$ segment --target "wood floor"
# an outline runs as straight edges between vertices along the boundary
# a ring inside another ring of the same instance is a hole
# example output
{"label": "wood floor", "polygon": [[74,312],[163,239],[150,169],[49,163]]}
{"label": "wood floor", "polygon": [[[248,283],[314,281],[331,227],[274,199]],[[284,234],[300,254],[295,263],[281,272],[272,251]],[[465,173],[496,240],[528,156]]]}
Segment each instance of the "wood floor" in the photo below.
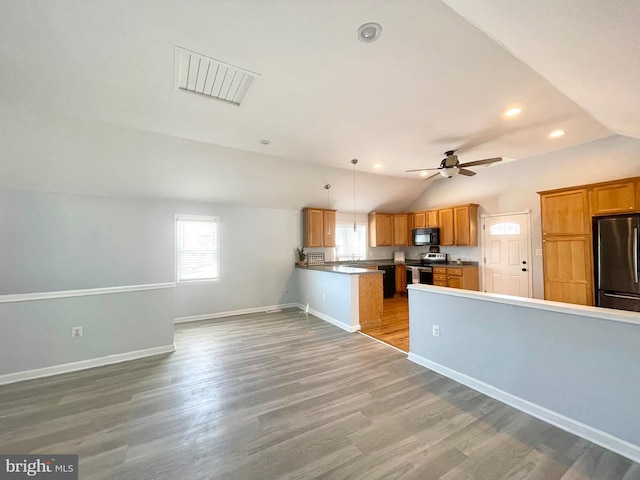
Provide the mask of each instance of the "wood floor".
{"label": "wood floor", "polygon": [[247,315],[177,326],[176,353],[0,387],[0,453],[35,453],[80,454],[80,479],[182,480],[187,479],[261,480],[278,479],[464,479],[625,480],[640,479],[640,465],[547,424],[406,360],[406,355],[362,335],[351,334],[298,310]]}
{"label": "wood floor", "polygon": [[379,322],[361,325],[361,332],[393,346],[405,352],[409,352],[409,327],[408,300],[406,296],[396,296],[395,298],[384,298],[382,320]]}

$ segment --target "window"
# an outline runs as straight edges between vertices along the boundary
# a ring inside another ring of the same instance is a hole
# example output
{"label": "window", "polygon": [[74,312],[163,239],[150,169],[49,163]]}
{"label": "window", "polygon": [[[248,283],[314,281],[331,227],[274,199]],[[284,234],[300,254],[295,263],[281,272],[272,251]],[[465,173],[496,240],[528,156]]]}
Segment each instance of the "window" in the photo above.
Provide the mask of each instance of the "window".
{"label": "window", "polygon": [[218,279],[218,242],[217,237],[218,225],[217,218],[213,217],[187,216],[178,215],[176,219],[176,268],[177,282],[201,281],[214,280]]}
{"label": "window", "polygon": [[490,235],[520,235],[520,224],[516,223],[504,222],[506,223],[498,223],[490,226]]}
{"label": "window", "polygon": [[338,224],[336,227],[336,249],[338,261],[349,260],[361,260],[366,259],[366,250],[367,246],[366,229],[366,225],[357,225],[355,233],[353,228],[353,224]]}

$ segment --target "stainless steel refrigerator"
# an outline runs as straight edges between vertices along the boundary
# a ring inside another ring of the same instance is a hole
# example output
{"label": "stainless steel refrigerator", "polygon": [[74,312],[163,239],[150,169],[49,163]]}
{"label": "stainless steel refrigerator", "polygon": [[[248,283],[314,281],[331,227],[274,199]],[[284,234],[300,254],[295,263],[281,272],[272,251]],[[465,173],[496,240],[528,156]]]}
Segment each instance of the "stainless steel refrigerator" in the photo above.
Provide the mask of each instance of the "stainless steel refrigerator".
{"label": "stainless steel refrigerator", "polygon": [[594,240],[596,300],[597,306],[640,312],[640,286],[639,243],[640,215],[630,215],[598,218],[594,224]]}

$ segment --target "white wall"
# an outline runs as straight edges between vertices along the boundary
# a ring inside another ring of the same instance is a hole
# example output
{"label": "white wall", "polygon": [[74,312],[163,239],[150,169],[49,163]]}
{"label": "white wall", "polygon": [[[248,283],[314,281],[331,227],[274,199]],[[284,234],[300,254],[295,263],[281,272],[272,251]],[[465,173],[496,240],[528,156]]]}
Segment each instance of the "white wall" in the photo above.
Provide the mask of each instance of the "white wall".
{"label": "white wall", "polygon": [[[467,203],[477,203],[481,206],[480,213],[493,214],[530,210],[532,226],[532,252],[542,248],[539,197],[536,192],[546,190],[634,176],[640,176],[640,140],[619,136],[612,137],[545,155],[488,167],[476,167],[477,176],[471,177],[455,177],[451,179],[440,178],[431,184],[409,209],[416,210]],[[533,256],[533,292],[535,298],[543,298],[542,256]],[[464,251],[466,260],[481,261],[481,248],[457,247],[445,247],[441,250],[453,257]],[[470,153],[462,158],[473,160]]]}
{"label": "white wall", "polygon": [[[195,203],[127,199],[11,190],[0,190],[0,237],[3,243],[0,252],[0,326],[4,342],[0,352],[0,374],[89,360],[106,356],[173,344],[173,319],[177,317],[205,316],[291,303],[297,299],[296,286],[292,279],[295,246],[300,243],[300,210],[270,209]],[[39,293],[169,283],[174,281],[174,214],[216,215],[220,223],[220,282],[177,287],[156,292],[125,293],[67,298],[12,302],[13,297]],[[82,325],[85,330],[82,339],[71,339],[71,326]]]}
{"label": "white wall", "polygon": [[[640,357],[637,352],[640,341],[640,326],[638,315],[634,313],[536,300],[500,298],[490,294],[427,286],[409,286],[410,359],[502,401],[638,461],[640,457],[640,417],[637,413],[637,400],[640,396]],[[432,336],[432,327],[436,323],[440,328],[440,337]]]}

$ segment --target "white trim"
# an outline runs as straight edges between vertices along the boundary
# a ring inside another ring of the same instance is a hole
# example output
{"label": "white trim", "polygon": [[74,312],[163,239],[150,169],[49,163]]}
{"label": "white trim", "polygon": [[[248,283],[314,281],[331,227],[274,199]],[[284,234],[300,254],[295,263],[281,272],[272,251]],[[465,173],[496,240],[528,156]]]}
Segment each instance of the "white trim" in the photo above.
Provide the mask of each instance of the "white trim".
{"label": "white trim", "polygon": [[530,214],[532,210],[528,209],[523,211],[517,212],[502,213],[492,214],[481,214],[480,217],[483,218],[488,218],[501,216],[510,215],[515,215]]}
{"label": "white trim", "polygon": [[156,347],[100,357],[86,360],[24,371],[0,375],[0,385],[12,383],[66,373],[133,360],[151,356],[174,352],[176,349],[174,342],[173,344]]}
{"label": "white trim", "polygon": [[74,290],[16,294],[0,295],[0,303],[6,303],[45,300],[62,298],[111,294],[170,288],[175,288],[175,282],[168,283],[163,283],[139,285],[108,287]]}
{"label": "white trim", "polygon": [[408,360],[441,374],[473,389],[559,428],[579,436],[632,460],[640,463],[640,446],[631,443],[588,425],[506,392],[488,384],[415,354],[409,352]]}
{"label": "white trim", "polygon": [[518,306],[528,308],[555,312],[594,318],[605,321],[612,321],[640,325],[640,313],[628,311],[566,303],[532,298],[520,297],[467,290],[457,289],[421,284],[408,284],[408,290],[416,290],[437,291],[437,293],[459,297],[477,299],[485,301]]}
{"label": "white trim", "polygon": [[305,309],[300,304],[294,303],[289,303],[287,304],[283,304],[266,306],[230,311],[219,312],[213,313],[181,317],[177,317],[173,319],[174,324],[200,321],[213,319],[233,316],[254,313],[261,313],[263,312],[268,313],[274,310],[280,310],[286,308],[299,307],[297,308]]}
{"label": "white trim", "polygon": [[529,298],[533,298],[533,274],[532,251],[532,238],[531,217],[530,210],[525,210],[527,211],[509,213],[487,214],[481,215],[482,220],[481,249],[482,263],[481,261],[482,279],[482,291],[486,291],[487,285],[487,278],[486,257],[487,255],[486,240],[488,234],[486,230],[486,218],[494,218],[504,216],[526,215],[526,227],[527,229],[525,241],[527,250],[527,256],[526,260],[528,266],[527,270],[528,290],[527,294]]}
{"label": "white trim", "polygon": [[334,318],[312,309],[308,305],[296,304],[302,311],[313,315],[321,319],[350,333],[353,333],[360,330],[361,326],[359,324],[354,326],[345,323]]}

